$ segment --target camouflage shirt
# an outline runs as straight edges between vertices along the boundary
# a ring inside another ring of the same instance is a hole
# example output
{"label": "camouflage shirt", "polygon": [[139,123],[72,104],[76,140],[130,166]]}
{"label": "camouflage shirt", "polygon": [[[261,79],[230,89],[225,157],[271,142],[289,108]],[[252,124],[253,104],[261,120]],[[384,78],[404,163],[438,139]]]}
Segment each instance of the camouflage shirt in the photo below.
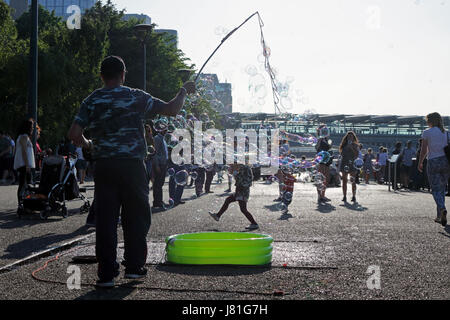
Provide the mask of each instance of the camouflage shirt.
{"label": "camouflage shirt", "polygon": [[82,127],[89,129],[90,136],[94,144],[93,159],[103,159],[107,158],[122,159],[145,159],[147,152],[147,144],[146,142],[143,121],[154,117],[163,109],[164,103],[160,100],[141,90],[122,86],[114,88],[102,88],[96,90],[82,102],[79,112],[74,121]]}

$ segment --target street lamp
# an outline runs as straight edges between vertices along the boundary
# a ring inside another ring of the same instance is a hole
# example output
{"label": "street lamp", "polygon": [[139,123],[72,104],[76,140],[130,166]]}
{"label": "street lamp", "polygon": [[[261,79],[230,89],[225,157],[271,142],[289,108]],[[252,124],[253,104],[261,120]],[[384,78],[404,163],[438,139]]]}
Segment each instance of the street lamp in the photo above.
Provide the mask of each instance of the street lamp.
{"label": "street lamp", "polygon": [[148,24],[139,24],[133,27],[136,32],[138,37],[141,41],[143,48],[143,67],[144,65],[143,72],[143,90],[146,91],[146,44],[145,42],[147,38],[148,34],[150,34],[152,27],[152,25]]}

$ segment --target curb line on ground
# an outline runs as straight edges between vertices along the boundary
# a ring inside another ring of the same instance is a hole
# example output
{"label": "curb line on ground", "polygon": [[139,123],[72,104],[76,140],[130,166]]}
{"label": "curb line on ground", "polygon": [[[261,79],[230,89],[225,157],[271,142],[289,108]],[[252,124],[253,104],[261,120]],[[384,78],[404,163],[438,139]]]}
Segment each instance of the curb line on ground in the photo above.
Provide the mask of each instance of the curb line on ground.
{"label": "curb line on ground", "polygon": [[61,251],[68,249],[81,242],[85,240],[96,232],[92,232],[82,237],[78,238],[65,243],[61,245],[44,250],[33,254],[25,258],[19,260],[0,268],[0,274],[2,274],[14,270],[16,267],[24,265],[35,261],[47,256],[49,256],[56,252]]}

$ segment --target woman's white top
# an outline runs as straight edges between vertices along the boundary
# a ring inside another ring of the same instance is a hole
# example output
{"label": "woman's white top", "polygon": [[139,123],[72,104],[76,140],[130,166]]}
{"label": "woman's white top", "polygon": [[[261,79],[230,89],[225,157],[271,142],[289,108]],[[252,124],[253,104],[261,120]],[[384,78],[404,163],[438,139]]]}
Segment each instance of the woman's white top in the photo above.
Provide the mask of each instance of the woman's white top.
{"label": "woman's white top", "polygon": [[440,157],[445,156],[444,147],[447,146],[447,131],[443,132],[437,127],[433,127],[423,131],[422,138],[428,142],[428,157],[427,155],[428,160]]}
{"label": "woman's white top", "polygon": [[[28,135],[24,134],[18,137],[16,141],[16,147],[14,161],[14,169],[16,170],[29,164],[31,168],[35,168],[35,161],[34,152],[31,140],[29,139]],[[27,161],[25,161],[23,153],[23,145],[20,143],[21,139],[26,139],[26,150],[25,150]]]}

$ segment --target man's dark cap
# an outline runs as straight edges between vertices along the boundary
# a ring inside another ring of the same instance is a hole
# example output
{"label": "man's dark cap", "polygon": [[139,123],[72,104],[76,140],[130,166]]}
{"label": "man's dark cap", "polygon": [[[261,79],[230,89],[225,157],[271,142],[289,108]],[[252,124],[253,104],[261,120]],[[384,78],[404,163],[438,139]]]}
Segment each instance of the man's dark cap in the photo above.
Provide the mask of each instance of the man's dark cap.
{"label": "man's dark cap", "polygon": [[113,79],[121,75],[122,72],[126,71],[125,63],[124,63],[123,59],[117,56],[108,56],[102,61],[101,66],[101,73],[105,79]]}

